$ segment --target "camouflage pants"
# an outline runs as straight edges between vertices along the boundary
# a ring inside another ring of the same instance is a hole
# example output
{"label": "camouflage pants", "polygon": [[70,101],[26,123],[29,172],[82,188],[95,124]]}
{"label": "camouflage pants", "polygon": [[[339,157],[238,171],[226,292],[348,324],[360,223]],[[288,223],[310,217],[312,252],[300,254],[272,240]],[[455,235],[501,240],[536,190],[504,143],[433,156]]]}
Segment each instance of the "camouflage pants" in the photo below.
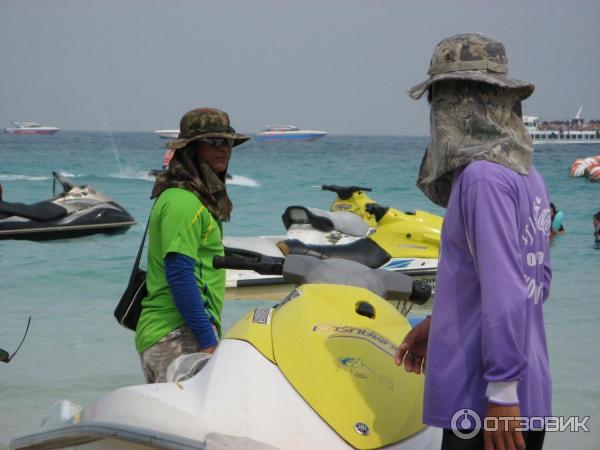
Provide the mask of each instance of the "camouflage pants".
{"label": "camouflage pants", "polygon": [[[172,331],[162,338],[155,344],[147,349],[140,355],[141,359],[141,363],[145,379],[147,383],[155,383],[166,382],[166,375],[168,366],[174,359],[183,354],[194,353],[198,351],[198,343],[192,331],[186,324]],[[216,329],[213,324],[214,334],[218,336]]]}

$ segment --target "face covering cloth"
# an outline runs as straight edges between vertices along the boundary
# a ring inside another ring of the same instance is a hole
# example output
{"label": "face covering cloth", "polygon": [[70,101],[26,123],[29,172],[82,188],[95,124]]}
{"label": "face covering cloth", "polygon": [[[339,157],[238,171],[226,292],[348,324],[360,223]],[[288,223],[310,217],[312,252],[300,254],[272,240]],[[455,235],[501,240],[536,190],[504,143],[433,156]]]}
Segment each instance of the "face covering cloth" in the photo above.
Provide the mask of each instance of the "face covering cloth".
{"label": "face covering cloth", "polygon": [[524,175],[528,174],[533,160],[533,144],[523,124],[520,112],[520,100],[516,91],[484,84],[460,81],[444,81],[432,85],[430,119],[431,141],[422,160],[417,185],[431,201],[443,207],[447,207],[454,171],[473,161],[482,160],[498,163]]}

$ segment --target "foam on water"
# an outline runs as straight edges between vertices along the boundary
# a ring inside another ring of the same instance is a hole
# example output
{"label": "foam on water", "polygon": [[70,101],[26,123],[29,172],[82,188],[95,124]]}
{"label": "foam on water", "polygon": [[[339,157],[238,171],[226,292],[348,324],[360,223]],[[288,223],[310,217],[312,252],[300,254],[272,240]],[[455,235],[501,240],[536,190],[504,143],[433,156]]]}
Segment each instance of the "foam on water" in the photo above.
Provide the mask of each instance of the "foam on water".
{"label": "foam on water", "polygon": [[150,175],[148,170],[137,170],[130,167],[124,167],[121,172],[113,173],[107,175],[112,178],[125,179],[141,180],[154,182],[155,178],[154,176]]}
{"label": "foam on water", "polygon": [[[52,175],[48,176],[34,176],[22,174],[0,174],[0,181],[35,181],[50,180],[53,178]],[[83,175],[77,175],[67,172],[61,171],[57,171],[61,175],[70,178],[77,178]]]}
{"label": "foam on water", "polygon": [[14,174],[3,174],[5,175],[0,175],[0,181],[34,181],[47,180],[52,178],[53,177],[39,176],[16,175]]}
{"label": "foam on water", "polygon": [[[155,178],[154,176],[149,174],[149,171],[145,170],[136,170],[130,167],[124,167],[121,172],[108,174],[108,176],[112,178],[125,179],[141,180],[154,182]],[[226,183],[228,184],[251,187],[260,187],[260,184],[255,180],[244,176],[232,174],[230,179],[227,179]]]}
{"label": "foam on water", "polygon": [[232,174],[232,178],[227,180],[226,182],[227,184],[243,186],[252,187],[260,187],[260,184],[255,180],[244,176]]}
{"label": "foam on water", "polygon": [[82,177],[86,175],[79,175],[64,171],[60,170],[56,172],[58,173],[58,174],[69,178],[73,178]]}

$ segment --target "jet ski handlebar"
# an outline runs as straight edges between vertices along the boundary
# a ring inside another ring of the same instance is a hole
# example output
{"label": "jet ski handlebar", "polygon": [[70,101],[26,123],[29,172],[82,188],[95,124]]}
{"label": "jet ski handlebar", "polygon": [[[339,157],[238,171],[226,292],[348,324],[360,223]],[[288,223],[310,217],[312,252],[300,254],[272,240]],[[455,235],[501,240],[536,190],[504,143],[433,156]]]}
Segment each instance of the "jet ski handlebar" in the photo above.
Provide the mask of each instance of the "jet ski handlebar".
{"label": "jet ski handlebar", "polygon": [[358,286],[367,288],[384,298],[394,300],[407,300],[418,305],[422,305],[430,298],[432,289],[429,284],[421,280],[411,280],[409,276],[399,273],[378,269],[370,269],[354,261],[337,259],[320,260],[311,256],[301,255],[291,255],[285,258],[261,255],[257,256],[213,256],[213,268],[218,269],[251,270],[263,275],[283,275],[285,279],[293,284],[315,283],[325,283]]}
{"label": "jet ski handlebar", "polygon": [[271,257],[262,255],[258,257],[223,256],[213,256],[213,268],[218,269],[251,270],[263,275],[282,275],[283,271],[283,266],[285,258]]}
{"label": "jet ski handlebar", "polygon": [[373,190],[369,187],[351,186],[324,185],[321,185],[321,189],[324,190],[335,192],[341,200],[346,200],[350,198],[354,193],[360,191],[370,192]]}

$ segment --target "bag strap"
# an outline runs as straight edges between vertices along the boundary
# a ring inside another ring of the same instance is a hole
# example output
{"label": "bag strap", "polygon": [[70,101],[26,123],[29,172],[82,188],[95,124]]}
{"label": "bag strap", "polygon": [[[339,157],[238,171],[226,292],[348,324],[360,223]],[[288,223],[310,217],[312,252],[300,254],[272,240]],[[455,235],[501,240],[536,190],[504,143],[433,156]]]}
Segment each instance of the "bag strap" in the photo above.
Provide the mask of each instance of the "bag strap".
{"label": "bag strap", "polygon": [[149,225],[150,220],[153,208],[152,208],[146,225],[141,243],[135,260],[130,278],[129,283],[131,284],[135,277],[141,258]]}

